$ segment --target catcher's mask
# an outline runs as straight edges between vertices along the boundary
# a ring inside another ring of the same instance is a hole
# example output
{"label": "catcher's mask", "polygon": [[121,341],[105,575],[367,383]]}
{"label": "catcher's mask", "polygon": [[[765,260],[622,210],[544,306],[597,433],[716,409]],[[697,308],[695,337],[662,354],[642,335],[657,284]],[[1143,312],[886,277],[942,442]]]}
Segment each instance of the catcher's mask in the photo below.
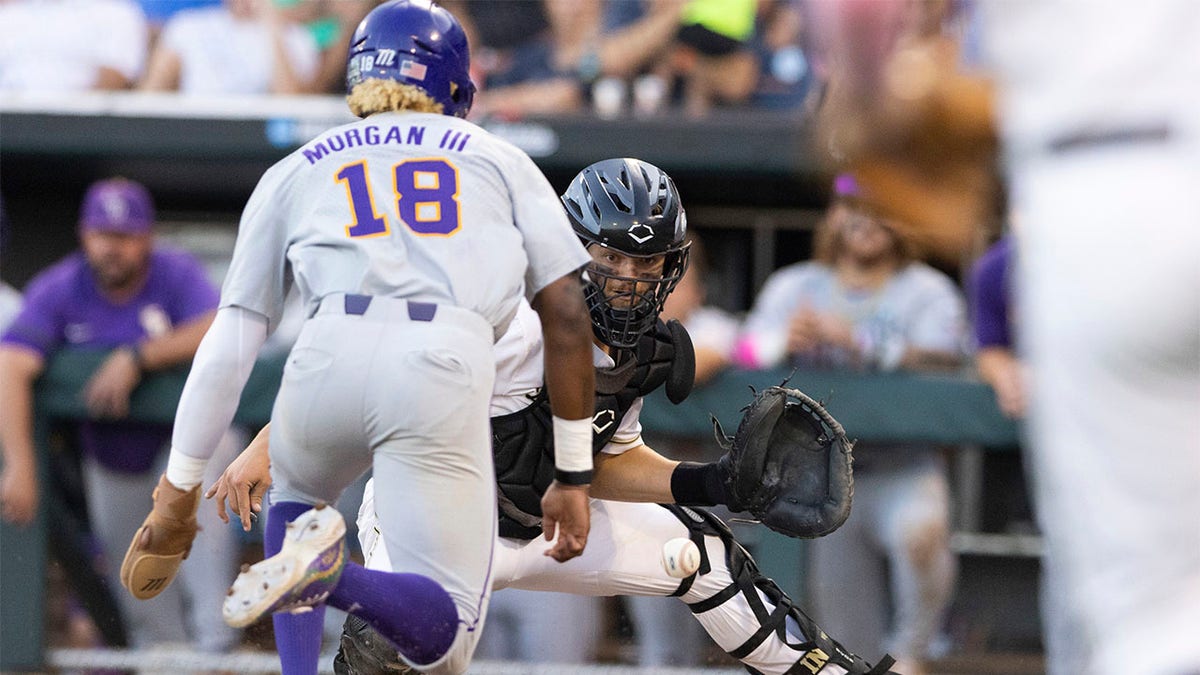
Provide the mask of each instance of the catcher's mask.
{"label": "catcher's mask", "polygon": [[584,276],[585,298],[596,337],[605,344],[618,348],[630,348],[655,325],[666,298],[675,287],[687,268],[690,243],[686,241],[686,216],[673,181],[666,173],[649,163],[634,159],[620,158],[600,161],[589,166],[577,175],[561,198],[576,232],[586,246],[607,248],[633,259],[652,260],[660,256],[663,260],[661,272],[649,277],[638,274],[622,274],[623,269],[604,264],[603,255],[595,255]]}
{"label": "catcher's mask", "polygon": [[376,7],[361,21],[351,39],[347,62],[347,93],[351,92],[356,85],[371,78],[395,81],[416,86],[423,90],[435,101],[442,104],[445,114],[464,118],[470,110],[476,88],[469,75],[469,49],[465,32],[456,18],[447,10],[429,0],[391,0]]}

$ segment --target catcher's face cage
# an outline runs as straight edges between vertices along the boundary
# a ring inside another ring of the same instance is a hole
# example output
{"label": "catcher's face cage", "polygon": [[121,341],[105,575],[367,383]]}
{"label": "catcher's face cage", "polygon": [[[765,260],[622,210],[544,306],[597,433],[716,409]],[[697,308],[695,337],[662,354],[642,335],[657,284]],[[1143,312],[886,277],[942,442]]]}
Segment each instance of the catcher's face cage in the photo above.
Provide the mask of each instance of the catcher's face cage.
{"label": "catcher's face cage", "polygon": [[634,347],[640,337],[653,329],[667,297],[687,270],[690,250],[690,241],[666,254],[661,276],[651,279],[633,276],[623,276],[599,262],[589,264],[584,275],[585,300],[593,326],[594,335],[602,342],[612,347],[625,349]]}

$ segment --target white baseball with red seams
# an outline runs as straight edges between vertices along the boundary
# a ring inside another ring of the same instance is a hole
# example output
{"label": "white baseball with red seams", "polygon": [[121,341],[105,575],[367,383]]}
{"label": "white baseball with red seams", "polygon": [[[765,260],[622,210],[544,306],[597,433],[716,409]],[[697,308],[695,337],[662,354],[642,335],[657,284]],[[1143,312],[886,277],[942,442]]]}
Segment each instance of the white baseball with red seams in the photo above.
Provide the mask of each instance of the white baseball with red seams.
{"label": "white baseball with red seams", "polygon": [[662,565],[668,575],[677,578],[685,578],[695,573],[700,565],[700,553],[698,547],[691,539],[684,537],[669,539],[662,548]]}

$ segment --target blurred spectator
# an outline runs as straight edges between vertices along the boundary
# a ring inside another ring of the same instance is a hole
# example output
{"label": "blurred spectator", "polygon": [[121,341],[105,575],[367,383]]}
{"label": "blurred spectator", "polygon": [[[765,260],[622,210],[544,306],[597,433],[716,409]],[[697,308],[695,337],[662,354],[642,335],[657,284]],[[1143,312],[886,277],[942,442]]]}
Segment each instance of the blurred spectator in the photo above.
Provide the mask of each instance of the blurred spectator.
{"label": "blurred spectator", "polygon": [[153,30],[159,30],[175,13],[185,10],[220,5],[223,0],[137,0]]}
{"label": "blurred spectator", "polygon": [[[21,293],[0,278],[0,335],[5,330],[19,311],[21,303]],[[0,195],[0,260],[3,253],[7,248],[9,224],[2,195]]]}
{"label": "blurred spectator", "polygon": [[225,0],[223,5],[180,11],[167,22],[151,56],[145,77],[138,87],[144,90],[213,94],[295,94],[312,92],[317,85],[320,54],[316,39],[301,23],[299,18],[308,7],[283,0]]}
{"label": "blurred spectator", "polygon": [[341,95],[345,92],[346,57],[348,52],[350,38],[361,20],[380,0],[287,0],[293,3],[301,3],[302,18],[305,26],[315,40],[320,56],[317,73],[309,88],[312,93],[329,93]]}
{"label": "blurred spectator", "polygon": [[[780,269],[767,280],[748,319],[738,352],[743,363],[771,366],[785,359],[799,366],[889,370],[945,367],[961,363],[965,328],[965,304],[952,279],[913,258],[912,253],[890,224],[860,207],[852,177],[839,176],[835,201],[817,232],[816,259]],[[921,675],[950,603],[956,576],[956,560],[949,547],[950,503],[947,467],[939,449],[925,444],[862,442],[855,445],[855,507],[840,530],[812,542],[811,589],[815,615],[827,631],[864,650],[885,650],[897,658],[896,672]]]}
{"label": "blurred spectator", "polygon": [[472,77],[479,89],[472,112],[475,117],[495,114],[505,117],[519,117],[526,114],[548,114],[568,112],[578,109],[582,101],[579,83],[573,72],[565,67],[563,54],[575,49],[586,33],[594,28],[594,21],[578,13],[574,0],[509,0],[501,3],[490,0],[449,0],[443,4],[460,20],[468,34],[472,54]]}
{"label": "blurred spectator", "polygon": [[[140,523],[147,498],[164,467],[171,426],[128,421],[130,395],[145,374],[188,364],[212,318],[218,291],[207,279],[198,261],[181,251],[155,246],[153,231],[155,216],[151,197],[142,185],[121,178],[94,183],[85,196],[78,221],[82,249],[37,275],[27,287],[21,311],[0,340],[0,408],[6,412],[0,434],[5,459],[0,480],[0,516],[19,526],[33,521],[40,492],[33,435],[33,384],[53,356],[67,347],[112,350],[80,392],[91,417],[77,426],[78,445],[82,450],[83,489],[92,531],[102,546],[110,589],[119,589],[119,561]],[[224,651],[234,646],[239,635],[221,621],[220,604],[236,563],[236,532],[223,524],[206,508],[200,518],[203,531],[181,573],[184,582],[171,587],[152,602],[138,602],[125,592],[117,593],[131,643],[136,647],[190,641],[205,651]]]}
{"label": "blurred spectator", "polygon": [[148,40],[147,22],[139,6],[132,0],[0,0],[0,91],[69,91],[125,89],[137,81],[145,65]]}
{"label": "blurred spectator", "polygon": [[760,66],[757,85],[751,99],[753,106],[779,110],[805,110],[811,94],[819,89],[819,80],[810,62],[807,40],[807,23],[801,0],[759,0],[757,26],[752,44],[757,54]]}
{"label": "blurred spectator", "polygon": [[688,236],[691,245],[688,270],[666,300],[661,315],[664,321],[672,319],[680,321],[689,333],[694,347],[696,362],[695,385],[703,385],[730,364],[740,329],[740,322],[735,316],[715,306],[707,304],[708,276],[710,272],[706,247],[696,231],[689,231]]}
{"label": "blurred spectator", "polygon": [[976,365],[981,378],[993,388],[1000,410],[1010,418],[1022,418],[1025,413],[1027,398],[1024,368],[1016,352],[1013,337],[1013,281],[1015,244],[1011,234],[994,243],[975,264],[970,272],[969,287],[976,349]]}
{"label": "blurred spectator", "polygon": [[755,33],[756,0],[690,0],[684,8],[676,38],[677,43],[673,60],[676,73],[684,82],[685,109],[689,115],[701,116],[715,105],[738,105],[747,101],[757,85],[759,61],[749,42]]}
{"label": "blurred spectator", "polygon": [[[599,113],[612,116],[621,112],[632,89],[636,111],[651,112],[669,102],[677,80],[682,87],[685,107],[692,115],[701,115],[714,105],[745,103],[757,83],[758,60],[750,43],[754,33],[756,0],[592,0],[581,8],[580,15],[599,21],[599,29],[586,35],[578,51],[570,54],[583,86],[590,88]],[[615,104],[607,101],[611,90],[620,98]]]}

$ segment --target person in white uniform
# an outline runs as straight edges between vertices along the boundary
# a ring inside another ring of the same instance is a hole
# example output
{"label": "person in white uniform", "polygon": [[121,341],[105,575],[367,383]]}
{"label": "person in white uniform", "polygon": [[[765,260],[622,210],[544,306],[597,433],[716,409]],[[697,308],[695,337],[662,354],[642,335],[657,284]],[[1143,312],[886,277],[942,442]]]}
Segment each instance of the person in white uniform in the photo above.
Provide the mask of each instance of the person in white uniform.
{"label": "person in white uniform", "polygon": [[[996,114],[1012,210],[1021,221],[1016,290],[1022,302],[1018,344],[1030,368],[1029,445],[1038,521],[1045,538],[1047,568],[1061,598],[1043,610],[1048,669],[1051,673],[1178,675],[1200,673],[1200,440],[1200,201],[1195,190],[1200,181],[1200,5],[1190,0],[1063,2],[1024,0],[981,4],[983,54],[997,85]],[[932,110],[949,120],[936,78],[896,78],[897,69],[885,67],[895,35],[889,28],[909,3],[843,0],[830,31],[851,69],[851,110],[881,113],[877,128],[902,133],[917,128],[936,154],[916,151],[895,137],[874,139],[876,149],[904,147],[910,157],[953,158],[960,134],[937,133],[941,122],[922,113]],[[1066,643],[1061,639],[1077,628],[1082,634]],[[917,166],[929,176],[942,166]],[[1060,657],[1077,652],[1079,662]]]}
{"label": "person in white uniform", "polygon": [[[658,168],[640,160],[622,158],[599,161],[579,173],[561,199],[577,233],[594,259],[586,273],[585,294],[593,325],[597,405],[593,418],[596,471],[592,485],[591,534],[584,555],[560,565],[547,556],[548,543],[538,537],[544,514],[538,503],[548,486],[557,439],[547,434],[548,409],[542,360],[546,349],[535,313],[524,307],[496,346],[497,377],[490,404],[501,518],[492,588],[558,592],[589,596],[634,595],[680,598],[718,645],[755,672],[885,673],[891,660],[885,657],[875,668],[827,636],[773,581],[766,579],[723,522],[698,506],[728,503],[718,463],[678,462],[664,458],[642,442],[640,418],[644,395],[662,386],[670,399],[680,401],[690,392],[694,364],[690,339],[678,321],[664,324],[659,318],[662,305],[687,268],[686,216],[673,181]],[[268,479],[262,434],[209,492],[216,497],[223,517],[225,498],[234,504],[245,528]],[[402,668],[395,651],[358,618],[349,617],[334,671],[363,674]],[[393,489],[377,475],[368,485],[359,514],[360,540],[370,568],[388,570],[391,547],[381,526],[380,502]],[[698,572],[682,580],[668,575],[661,562],[663,544],[681,536],[695,541],[703,559]],[[564,632],[587,630],[587,626],[570,625]]]}
{"label": "person in white uniform", "polygon": [[[275,496],[264,530],[267,559],[243,571],[224,602],[225,621],[243,627],[273,612],[283,673],[315,673],[321,626],[319,608],[327,604],[362,617],[390,641],[408,663],[423,671],[459,673],[468,667],[486,611],[491,585],[496,504],[487,410],[495,371],[492,349],[526,297],[540,316],[556,444],[555,477],[542,502],[547,552],[556,563],[581,554],[588,534],[587,486],[591,477],[591,418],[593,391],[589,325],[578,274],[589,258],[568,223],[547,180],[523,152],[464,119],[473,99],[466,35],[451,13],[425,0],[392,0],[374,9],[357,28],[347,62],[348,103],[362,120],[326,131],[266,171],[245,209],[217,317],[202,344],[182,394],[168,468],[156,491],[155,509],[130,546],[121,577],[138,598],[169,582],[149,573],[163,558],[161,533],[180,520],[178,501],[198,505],[201,474],[222,431],[228,427],[259,349],[279,320],[287,290],[294,282],[308,316],[285,367],[270,426],[270,457]],[[372,570],[346,562],[345,525],[336,509],[324,507],[368,469],[390,489],[376,496],[380,530],[387,535],[390,567]]]}

